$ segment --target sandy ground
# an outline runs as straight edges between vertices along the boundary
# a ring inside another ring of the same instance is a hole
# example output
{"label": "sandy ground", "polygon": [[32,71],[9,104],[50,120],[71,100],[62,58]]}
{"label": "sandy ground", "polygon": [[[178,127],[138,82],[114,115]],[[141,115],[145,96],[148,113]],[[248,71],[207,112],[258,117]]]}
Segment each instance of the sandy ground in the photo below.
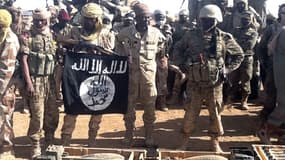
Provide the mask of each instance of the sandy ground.
{"label": "sandy ground", "polygon": [[[226,108],[223,113],[222,119],[224,127],[225,134],[222,140],[221,145],[224,151],[229,151],[233,147],[250,147],[252,144],[259,143],[258,138],[254,135],[259,123],[258,114],[262,107],[256,102],[255,103],[251,103],[249,111],[242,111],[235,108]],[[179,131],[181,127],[184,114],[184,111],[181,106],[169,106],[169,111],[165,112],[157,111],[156,114],[157,119],[155,125],[155,131],[154,136],[157,144],[159,144],[159,148],[174,150],[179,146]],[[97,142],[95,147],[102,148],[127,148],[121,144],[124,133],[124,124],[122,115],[114,114],[104,116],[98,136]],[[29,159],[30,147],[29,141],[26,135],[29,122],[29,114],[21,114],[20,112],[16,111],[14,115],[15,145],[15,151],[17,159]],[[208,112],[204,107],[201,111],[201,115],[198,121],[197,130],[190,139],[188,146],[188,150],[195,151],[209,151],[210,147],[209,138],[207,135],[208,123]],[[72,146],[87,146],[87,140],[89,116],[84,115],[78,117],[75,131],[74,131],[72,139]],[[137,111],[136,130],[135,132],[136,140],[133,148],[143,149],[143,136],[144,134],[142,117],[143,109],[138,107]],[[60,136],[64,113],[60,113],[60,120],[58,128],[56,131],[56,143],[60,145]]]}

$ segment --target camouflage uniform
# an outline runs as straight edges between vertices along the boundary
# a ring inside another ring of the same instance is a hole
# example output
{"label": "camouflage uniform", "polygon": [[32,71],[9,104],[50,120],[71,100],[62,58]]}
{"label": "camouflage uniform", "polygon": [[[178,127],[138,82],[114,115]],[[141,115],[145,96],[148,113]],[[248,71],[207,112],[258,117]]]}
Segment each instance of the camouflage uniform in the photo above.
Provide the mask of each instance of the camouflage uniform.
{"label": "camouflage uniform", "polygon": [[[187,74],[188,80],[187,89],[191,94],[191,102],[186,108],[186,112],[184,116],[183,126],[182,130],[183,140],[182,148],[185,148],[187,144],[188,138],[193,132],[197,123],[196,122],[200,112],[202,104],[205,103],[209,112],[210,127],[208,132],[211,136],[213,144],[213,149],[218,152],[221,150],[218,141],[218,137],[224,134],[224,132],[221,120],[221,113],[223,109],[223,103],[222,85],[224,73],[229,73],[239,66],[243,58],[243,52],[241,48],[234,39],[231,34],[224,32],[217,28],[214,28],[210,31],[204,32],[200,28],[191,30],[185,34],[185,36],[175,45],[174,52],[180,52],[179,57],[175,63],[184,68]],[[219,22],[222,21],[222,16],[220,10],[216,5],[206,5],[201,9],[199,17],[202,18],[216,18]],[[215,12],[220,12],[219,14]]]}
{"label": "camouflage uniform", "polygon": [[262,21],[260,16],[255,10],[255,9],[248,5],[248,1],[246,0],[236,0],[235,3],[235,5],[232,11],[227,12],[225,15],[224,20],[222,24],[220,24],[221,29],[227,32],[232,33],[233,29],[241,26],[240,20],[242,16],[242,13],[241,13],[237,10],[236,5],[237,3],[244,2],[245,4],[245,11],[250,11],[254,16],[253,23],[253,27],[255,27],[256,31],[257,29],[258,31],[262,24]]}
{"label": "camouflage uniform", "polygon": [[[124,29],[118,34],[116,44],[116,51],[121,54],[125,56],[129,56],[129,87],[128,112],[124,116],[124,118],[126,129],[125,139],[127,143],[131,143],[133,136],[133,130],[135,126],[136,115],[135,110],[136,105],[138,100],[144,108],[143,120],[145,129],[146,145],[153,145],[153,132],[155,117],[155,102],[157,95],[155,80],[157,67],[156,58],[163,58],[164,56],[163,48],[161,48],[165,39],[161,32],[156,28],[149,26],[148,29],[144,35],[142,35],[137,31],[135,26],[131,26]],[[158,55],[158,53],[162,53]]]}
{"label": "camouflage uniform", "polygon": [[[55,91],[54,69],[55,59],[55,43],[53,39],[52,34],[49,29],[48,20],[49,22],[49,12],[43,9],[36,9],[33,15],[34,23],[29,35],[21,36],[20,42],[21,44],[20,53],[23,54],[21,63],[26,83],[27,90],[32,90],[28,87],[33,87],[34,91],[28,94],[31,117],[28,131],[28,135],[32,143],[32,154],[31,152],[33,158],[41,154],[40,145],[40,140],[42,136],[42,130],[46,131],[45,132],[45,147],[53,143],[55,131],[58,125],[59,117],[59,112],[57,107],[55,103],[56,102]],[[47,23],[40,31],[36,26],[34,21],[45,21],[45,19]]]}
{"label": "camouflage uniform", "polygon": [[[257,31],[253,28],[250,26],[246,26],[244,27],[239,27],[234,29],[233,34],[233,35],[238,43],[242,48],[244,52],[244,59],[239,68],[231,73],[229,76],[232,86],[230,87],[230,91],[229,93],[233,96],[234,93],[241,88],[241,92],[242,96],[241,105],[240,104],[241,109],[248,109],[247,102],[248,97],[250,93],[250,81],[252,77],[253,71],[253,59],[254,51],[253,51],[257,41],[258,35]],[[244,13],[247,14],[252,14],[250,13]]]}
{"label": "camouflage uniform", "polygon": [[[114,48],[115,42],[115,37],[113,33],[107,28],[102,28],[102,24],[97,24],[99,25],[95,26],[100,28],[96,28],[101,32],[97,32],[90,35],[88,35],[84,29],[80,27],[73,27],[70,33],[64,38],[68,39],[77,40],[82,42],[89,43],[96,45],[101,46],[106,49],[110,50]],[[76,120],[76,119],[78,115],[73,115],[67,114],[64,116],[64,120],[63,125],[61,131],[62,145],[66,146],[70,145],[70,140],[73,132],[75,128]],[[99,124],[101,123],[102,115],[91,115],[89,122],[88,141],[88,146],[92,146],[91,147],[95,145],[95,139],[97,135],[97,133],[100,127]],[[101,11],[100,7],[98,7],[98,5],[91,3],[85,5],[84,9],[88,10],[88,6],[92,9],[94,6],[94,10],[92,10],[92,16],[96,15],[100,17]],[[92,50],[88,49],[79,45],[78,46],[74,48],[75,52],[80,51],[84,51],[92,53]],[[93,38],[84,39],[83,37],[91,37],[93,36],[91,35],[95,35]],[[82,9],[83,13],[84,12],[86,11]]]}
{"label": "camouflage uniform", "polygon": [[[12,121],[13,119],[13,114],[15,106],[15,100],[14,87],[11,83],[12,75],[15,69],[16,56],[18,52],[19,48],[19,44],[17,36],[11,31],[8,24],[7,29],[7,35],[4,42],[0,43],[1,50],[0,63],[0,100],[1,100],[0,107],[0,128],[1,126],[0,133],[0,157],[5,152],[12,151],[14,134]],[[11,16],[6,10],[0,9],[0,23],[2,27],[3,12],[6,12],[6,15]]]}

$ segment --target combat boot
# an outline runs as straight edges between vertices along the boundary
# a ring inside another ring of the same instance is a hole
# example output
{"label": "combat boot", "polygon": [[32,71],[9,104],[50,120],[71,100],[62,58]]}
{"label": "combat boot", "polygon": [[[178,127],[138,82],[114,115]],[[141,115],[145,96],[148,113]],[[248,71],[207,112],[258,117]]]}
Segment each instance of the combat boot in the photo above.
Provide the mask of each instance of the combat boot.
{"label": "combat boot", "polygon": [[134,128],[134,123],[125,123],[126,127],[126,130],[124,138],[122,141],[123,145],[125,145],[131,147],[133,144],[134,130],[135,126]]}
{"label": "combat boot", "polygon": [[32,142],[32,143],[31,158],[34,159],[35,159],[41,155],[41,151],[40,142]]}
{"label": "combat boot", "polygon": [[218,137],[217,136],[213,136],[212,138],[211,136],[212,150],[213,151],[218,154],[222,154],[223,152],[223,151],[220,146]]}
{"label": "combat boot", "polygon": [[248,110],[248,104],[247,103],[249,95],[245,95],[247,96],[243,96],[241,102],[240,107],[239,105],[239,109],[244,110]]}
{"label": "combat boot", "polygon": [[147,148],[151,148],[156,146],[155,142],[154,144],[153,131],[153,126],[145,126],[145,145]]}
{"label": "combat boot", "polygon": [[166,105],[166,96],[164,95],[159,95],[158,97],[157,95],[156,104],[156,109],[160,110],[161,111],[167,111],[168,109]]}
{"label": "combat boot", "polygon": [[63,146],[70,146],[71,136],[72,135],[66,134],[62,134],[61,137],[61,141],[63,142],[61,142]]}
{"label": "combat boot", "polygon": [[45,132],[45,136],[44,140],[45,138],[45,142],[44,149],[45,149],[50,145],[54,144],[54,132]]}

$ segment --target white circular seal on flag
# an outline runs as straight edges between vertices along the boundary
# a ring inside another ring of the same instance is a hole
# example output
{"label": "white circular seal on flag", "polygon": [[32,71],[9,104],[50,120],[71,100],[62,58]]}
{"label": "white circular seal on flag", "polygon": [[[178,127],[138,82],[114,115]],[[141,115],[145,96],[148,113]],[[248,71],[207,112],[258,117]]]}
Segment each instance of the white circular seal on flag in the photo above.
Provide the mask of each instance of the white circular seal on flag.
{"label": "white circular seal on flag", "polygon": [[83,81],[80,86],[79,93],[81,99],[84,105],[89,109],[93,111],[98,111],[106,109],[111,103],[113,100],[115,93],[115,87],[114,83],[110,77],[106,75],[97,75],[90,77]]}

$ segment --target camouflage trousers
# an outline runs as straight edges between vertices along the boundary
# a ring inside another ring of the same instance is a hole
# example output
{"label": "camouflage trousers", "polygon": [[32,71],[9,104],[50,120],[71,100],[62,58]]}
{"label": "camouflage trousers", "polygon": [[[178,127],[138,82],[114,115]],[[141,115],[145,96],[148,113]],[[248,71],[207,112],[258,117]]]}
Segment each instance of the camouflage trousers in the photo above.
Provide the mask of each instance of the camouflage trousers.
{"label": "camouflage trousers", "polygon": [[223,109],[223,105],[222,100],[223,100],[222,89],[222,84],[219,85],[214,87],[208,87],[208,88],[196,86],[187,86],[187,90],[191,93],[191,100],[190,105],[186,106],[186,111],[184,117],[182,132],[184,134],[189,137],[193,132],[195,128],[197,123],[197,119],[199,116],[201,110],[201,106],[205,103],[209,112],[209,118],[210,126],[209,131],[208,133],[212,136],[220,136],[224,134],[224,132],[221,119],[221,113]]}
{"label": "camouflage trousers", "polygon": [[48,76],[50,77],[45,76],[47,77],[31,77],[34,89],[34,93],[33,95],[28,97],[29,99],[30,112],[31,116],[28,132],[28,135],[32,142],[34,144],[39,142],[42,136],[42,130],[46,131],[45,132],[45,136],[49,134],[49,135],[53,135],[56,129],[57,129],[59,118],[59,111],[56,104],[55,89],[55,82],[53,76]]}
{"label": "camouflage trousers", "polygon": [[250,85],[250,81],[252,77],[253,73],[253,56],[245,56],[244,59],[239,68],[232,72],[229,76],[232,86],[230,89],[230,94],[232,95],[237,91],[240,89],[241,89],[242,96],[247,96],[249,95],[251,90]]}
{"label": "camouflage trousers", "polygon": [[0,133],[0,154],[4,152],[10,151],[12,150],[14,134],[13,127],[13,116],[15,105],[15,93],[14,95],[15,88],[14,86],[8,89],[1,99],[0,112],[0,128],[1,126]]}
{"label": "camouflage trousers", "polygon": [[[78,115],[65,114],[63,124],[61,131],[61,135],[66,135],[71,136],[75,128],[76,120],[78,116]],[[102,119],[102,115],[91,115],[89,122],[89,128],[88,135],[88,139],[96,138],[98,130],[99,130],[101,121]]]}

